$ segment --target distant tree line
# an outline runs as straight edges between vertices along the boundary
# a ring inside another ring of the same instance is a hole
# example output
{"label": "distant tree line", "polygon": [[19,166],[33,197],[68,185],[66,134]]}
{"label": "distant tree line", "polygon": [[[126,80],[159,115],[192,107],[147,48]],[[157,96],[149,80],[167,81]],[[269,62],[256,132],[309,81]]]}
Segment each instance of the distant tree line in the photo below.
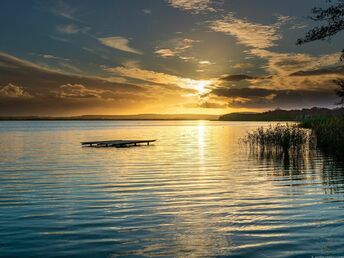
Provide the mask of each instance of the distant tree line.
{"label": "distant tree line", "polygon": [[334,117],[340,117],[344,116],[344,108],[331,109],[325,108],[317,108],[315,107],[310,109],[292,110],[287,110],[277,109],[260,113],[232,113],[221,116],[218,120],[225,121],[303,121],[306,119],[318,119]]}

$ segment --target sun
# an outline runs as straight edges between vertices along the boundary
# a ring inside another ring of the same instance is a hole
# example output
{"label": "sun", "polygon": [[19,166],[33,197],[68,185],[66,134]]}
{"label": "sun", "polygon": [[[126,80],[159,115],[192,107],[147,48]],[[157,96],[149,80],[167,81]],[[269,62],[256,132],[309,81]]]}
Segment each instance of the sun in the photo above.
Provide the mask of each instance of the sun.
{"label": "sun", "polygon": [[210,80],[195,80],[192,84],[192,88],[198,91],[198,94],[204,94],[208,92],[210,90],[207,87],[212,84],[212,81]]}

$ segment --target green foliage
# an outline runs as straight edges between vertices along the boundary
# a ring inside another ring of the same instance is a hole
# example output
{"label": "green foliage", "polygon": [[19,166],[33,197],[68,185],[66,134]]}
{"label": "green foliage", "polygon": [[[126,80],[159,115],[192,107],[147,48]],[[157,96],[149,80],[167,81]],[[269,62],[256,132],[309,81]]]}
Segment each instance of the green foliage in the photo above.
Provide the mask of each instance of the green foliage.
{"label": "green foliage", "polygon": [[306,128],[312,129],[315,134],[317,141],[317,146],[321,149],[327,154],[331,154],[335,156],[340,159],[344,159],[344,116],[338,117],[328,117],[312,119],[308,119],[303,121],[300,126]]}
{"label": "green foliage", "polygon": [[270,151],[281,152],[285,154],[289,154],[289,152],[300,152],[304,150],[312,141],[312,137],[309,130],[304,129],[295,124],[291,125],[290,124],[284,125],[278,124],[274,126],[270,126],[267,128],[261,127],[251,132],[250,131],[242,141],[247,144],[253,149],[255,148],[261,151],[265,151],[270,152]]}

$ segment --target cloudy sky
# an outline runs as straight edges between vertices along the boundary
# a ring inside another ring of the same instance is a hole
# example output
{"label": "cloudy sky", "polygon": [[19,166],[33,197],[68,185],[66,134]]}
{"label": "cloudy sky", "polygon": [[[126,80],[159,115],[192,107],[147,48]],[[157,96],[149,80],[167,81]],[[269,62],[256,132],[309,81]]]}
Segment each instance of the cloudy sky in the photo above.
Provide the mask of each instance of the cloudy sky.
{"label": "cloudy sky", "polygon": [[317,106],[332,107],[336,101],[333,80],[344,75],[344,69],[339,59],[344,37],[340,35],[331,40],[296,46],[294,42],[315,24],[306,18],[312,7],[329,5],[325,0],[162,0],[40,0],[2,0],[0,11],[0,115],[62,115],[107,114],[170,113],[196,113],[219,114],[240,111],[257,111],[278,108],[299,108]]}

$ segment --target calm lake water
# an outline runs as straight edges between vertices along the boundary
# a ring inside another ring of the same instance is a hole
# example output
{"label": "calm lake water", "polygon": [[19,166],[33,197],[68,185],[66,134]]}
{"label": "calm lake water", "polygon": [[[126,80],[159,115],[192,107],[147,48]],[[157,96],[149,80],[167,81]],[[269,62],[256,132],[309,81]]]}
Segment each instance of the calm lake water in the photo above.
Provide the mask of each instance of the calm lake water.
{"label": "calm lake water", "polygon": [[[247,131],[269,123],[241,122],[158,121],[130,121],[34,122],[0,122],[0,257],[109,257],[128,256],[207,257],[212,256],[253,257],[300,257],[344,255],[344,165],[324,157],[318,152],[313,152],[301,159],[283,163],[278,157],[261,157],[250,153],[239,141]],[[89,148],[80,146],[81,141],[111,139],[158,139],[154,145],[129,148]]]}

